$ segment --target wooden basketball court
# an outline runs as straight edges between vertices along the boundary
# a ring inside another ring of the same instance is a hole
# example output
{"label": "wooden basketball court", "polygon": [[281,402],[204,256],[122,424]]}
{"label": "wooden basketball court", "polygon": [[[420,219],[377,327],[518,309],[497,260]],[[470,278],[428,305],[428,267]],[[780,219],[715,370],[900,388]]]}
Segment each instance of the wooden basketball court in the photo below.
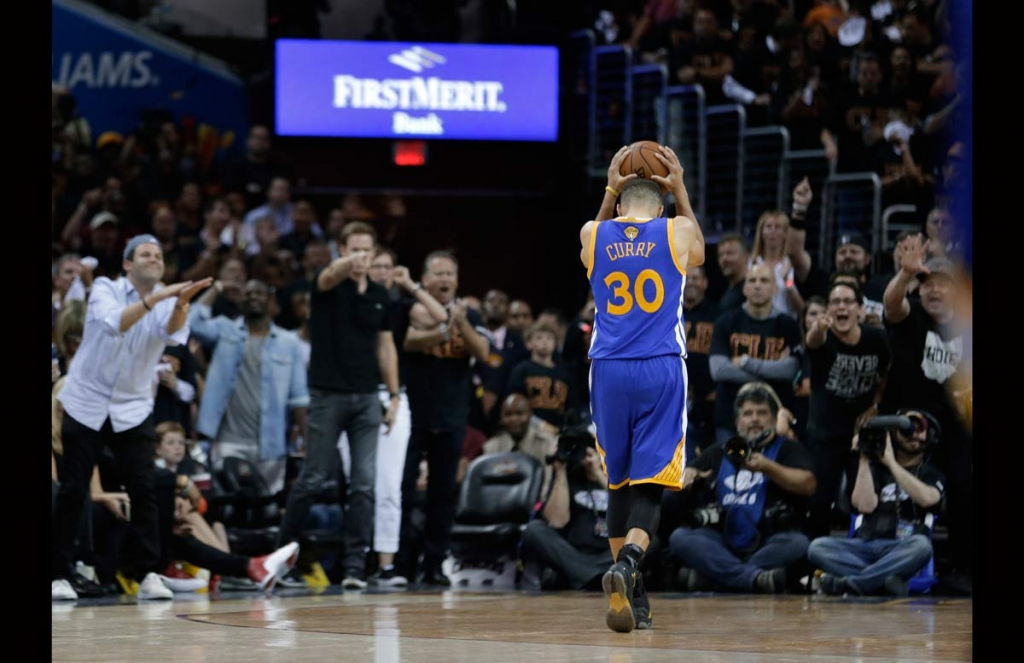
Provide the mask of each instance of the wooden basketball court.
{"label": "wooden basketball court", "polygon": [[176,595],[175,601],[137,603],[127,596],[101,603],[52,604],[52,661],[239,661],[244,662],[371,661],[375,663],[480,661],[486,663],[518,662],[607,661],[614,663],[672,661],[726,662],[972,661],[972,601],[968,599],[914,598],[896,600],[798,596],[767,596],[652,593],[654,629],[618,635],[604,626],[605,597],[599,593],[532,593],[504,591],[389,592],[341,592],[336,586],[317,596],[301,590],[278,590],[272,595],[231,593],[222,598],[200,594]]}

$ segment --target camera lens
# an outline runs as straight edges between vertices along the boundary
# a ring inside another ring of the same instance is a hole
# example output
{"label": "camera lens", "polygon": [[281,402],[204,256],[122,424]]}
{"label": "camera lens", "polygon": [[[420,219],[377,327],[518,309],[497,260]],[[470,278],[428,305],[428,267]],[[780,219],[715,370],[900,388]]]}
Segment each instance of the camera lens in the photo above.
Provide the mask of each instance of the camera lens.
{"label": "camera lens", "polygon": [[745,438],[736,436],[727,441],[724,447],[724,451],[727,458],[733,463],[737,465],[744,463],[749,457],[751,453],[751,447]]}

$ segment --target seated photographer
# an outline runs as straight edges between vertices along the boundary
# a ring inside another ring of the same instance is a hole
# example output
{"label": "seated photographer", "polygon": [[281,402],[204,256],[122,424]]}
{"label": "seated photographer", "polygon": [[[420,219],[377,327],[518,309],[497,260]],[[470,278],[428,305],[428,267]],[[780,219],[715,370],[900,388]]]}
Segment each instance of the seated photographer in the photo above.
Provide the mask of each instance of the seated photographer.
{"label": "seated photographer", "polygon": [[683,491],[708,490],[710,504],[694,513],[695,528],[679,527],[671,534],[668,554],[686,568],[685,590],[692,591],[711,585],[735,591],[767,593],[783,593],[786,586],[786,568],[804,558],[809,541],[801,529],[804,525],[807,501],[817,488],[809,454],[799,443],[776,433],[779,411],[778,400],[768,386],[752,388],[737,395],[734,408],[738,436],[709,447],[684,470]]}
{"label": "seated photographer", "polygon": [[614,561],[610,552],[606,515],[608,502],[607,477],[603,472],[594,439],[584,427],[567,429],[559,439],[557,453],[547,458],[554,471],[552,486],[538,518],[528,524],[523,534],[522,551],[525,568],[544,578],[539,569],[550,568],[555,576],[541,585],[546,589],[559,589],[567,586],[576,589],[600,589],[602,576]]}
{"label": "seated photographer", "polygon": [[933,553],[926,514],[940,511],[944,496],[944,475],[926,460],[925,454],[938,440],[940,432],[937,421],[925,411],[901,411],[900,416],[876,417],[865,424],[853,441],[853,449],[860,452],[858,469],[850,500],[852,506],[862,517],[853,538],[820,537],[811,542],[807,557],[816,567],[826,571],[820,582],[823,592],[830,595],[886,593],[905,597],[908,592],[907,581],[927,564]]}

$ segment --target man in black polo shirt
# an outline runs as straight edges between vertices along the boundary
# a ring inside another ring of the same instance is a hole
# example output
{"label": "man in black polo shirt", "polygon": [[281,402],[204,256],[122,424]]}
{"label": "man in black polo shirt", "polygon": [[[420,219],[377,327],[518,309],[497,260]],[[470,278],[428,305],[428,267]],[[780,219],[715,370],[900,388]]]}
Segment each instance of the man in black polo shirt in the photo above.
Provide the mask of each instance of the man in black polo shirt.
{"label": "man in black polo shirt", "polygon": [[[393,337],[387,289],[367,278],[376,240],[374,228],[362,222],[351,222],[341,230],[341,256],[316,274],[311,297],[311,354],[309,380],[311,400],[307,418],[308,438],[305,458],[301,472],[290,492],[281,533],[282,543],[298,540],[307,514],[323,484],[340,476],[339,435],[346,432],[352,456],[344,528],[345,547],[342,560],[345,575],[342,585],[347,588],[366,588],[365,558],[372,542],[374,515],[374,494],[377,444],[382,420],[389,430],[395,419],[399,400],[397,353]],[[387,386],[391,398],[384,414],[377,392],[380,382]]]}
{"label": "man in black polo shirt", "polygon": [[423,584],[450,585],[440,566],[445,557],[456,508],[458,467],[469,414],[471,379],[470,360],[486,361],[489,353],[489,343],[482,317],[455,297],[458,282],[457,261],[453,255],[445,251],[435,251],[425,258],[422,286],[449,311],[449,321],[438,325],[422,302],[413,304],[409,312],[410,325],[403,344],[408,396],[412,418],[412,431],[407,453],[402,488],[402,527],[396,566],[407,578],[415,578],[416,554],[420,542],[414,541],[411,519],[420,464],[425,455],[428,465],[428,480],[423,547]]}

